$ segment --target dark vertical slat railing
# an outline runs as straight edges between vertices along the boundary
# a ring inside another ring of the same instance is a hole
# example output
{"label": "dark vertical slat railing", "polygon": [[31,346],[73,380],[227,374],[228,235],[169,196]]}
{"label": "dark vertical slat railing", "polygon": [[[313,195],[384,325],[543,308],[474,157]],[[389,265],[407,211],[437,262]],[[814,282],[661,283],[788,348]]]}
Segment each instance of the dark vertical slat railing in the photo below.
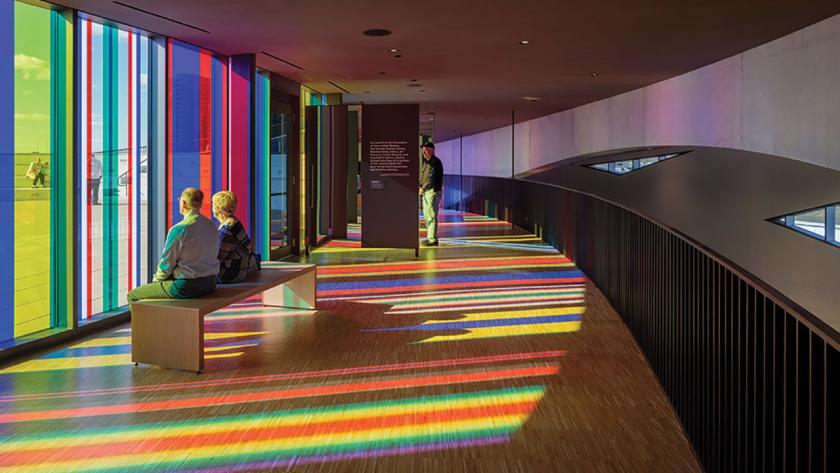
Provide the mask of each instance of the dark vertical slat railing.
{"label": "dark vertical slat railing", "polygon": [[838,334],[824,328],[784,298],[702,246],[634,212],[588,194],[528,181],[469,176],[446,176],[444,205],[507,220],[536,234],[570,258],[597,285],[633,333],[674,408],[705,469],[713,472],[840,471],[836,441],[838,437],[837,416],[838,383],[829,381],[838,374]]}

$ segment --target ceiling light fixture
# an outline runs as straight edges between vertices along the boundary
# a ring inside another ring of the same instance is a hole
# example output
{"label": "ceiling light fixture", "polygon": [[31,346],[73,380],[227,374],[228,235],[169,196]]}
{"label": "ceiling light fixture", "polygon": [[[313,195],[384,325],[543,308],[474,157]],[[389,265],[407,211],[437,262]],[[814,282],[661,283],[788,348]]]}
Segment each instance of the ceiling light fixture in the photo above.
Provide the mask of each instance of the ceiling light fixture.
{"label": "ceiling light fixture", "polygon": [[396,54],[400,52],[399,49],[393,48],[388,51],[392,54]]}
{"label": "ceiling light fixture", "polygon": [[541,100],[541,98],[539,97],[527,96],[523,96],[522,98],[527,101],[531,102],[535,102]]}
{"label": "ceiling light fixture", "polygon": [[518,44],[523,45],[529,45],[530,43],[530,41],[528,40],[523,40]]}
{"label": "ceiling light fixture", "polygon": [[597,73],[592,73],[589,75],[593,78],[598,77],[599,74]]}
{"label": "ceiling light fixture", "polygon": [[113,1],[114,4],[127,8],[152,16],[177,24],[205,33],[209,34],[210,31],[187,23],[175,20],[148,10],[146,10],[118,1]]}
{"label": "ceiling light fixture", "polygon": [[345,93],[350,94],[352,93],[347,90],[336,83],[330,80],[328,83]]}
{"label": "ceiling light fixture", "polygon": [[376,37],[381,37],[389,35],[393,33],[390,30],[378,28],[373,28],[375,29],[369,29],[364,31],[363,34],[367,36]]}
{"label": "ceiling light fixture", "polygon": [[264,51],[261,53],[276,60],[291,66],[295,68],[300,70],[304,70],[304,68],[298,65],[279,57],[270,53]]}

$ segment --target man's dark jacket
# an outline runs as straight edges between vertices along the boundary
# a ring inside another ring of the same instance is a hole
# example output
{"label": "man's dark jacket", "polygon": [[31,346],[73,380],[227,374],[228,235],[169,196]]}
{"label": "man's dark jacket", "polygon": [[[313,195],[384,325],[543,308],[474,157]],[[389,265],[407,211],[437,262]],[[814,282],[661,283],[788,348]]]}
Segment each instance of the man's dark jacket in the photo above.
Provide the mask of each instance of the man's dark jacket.
{"label": "man's dark jacket", "polygon": [[442,189],[443,175],[444,172],[442,162],[436,156],[432,156],[428,161],[425,158],[421,158],[420,187],[425,191],[432,189],[438,192]]}

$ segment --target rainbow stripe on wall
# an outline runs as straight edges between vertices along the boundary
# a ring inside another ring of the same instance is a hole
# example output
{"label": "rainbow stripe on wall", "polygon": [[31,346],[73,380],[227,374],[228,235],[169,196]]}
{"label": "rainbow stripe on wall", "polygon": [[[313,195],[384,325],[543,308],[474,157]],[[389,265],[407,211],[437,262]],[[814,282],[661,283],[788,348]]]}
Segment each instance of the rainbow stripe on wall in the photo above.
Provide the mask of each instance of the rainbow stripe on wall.
{"label": "rainbow stripe on wall", "polygon": [[168,43],[168,127],[169,131],[167,164],[169,176],[167,194],[167,221],[169,226],[180,221],[179,206],[179,195],[186,186],[200,189],[206,196],[202,212],[206,217],[211,215],[211,197],[214,193],[228,188],[230,172],[228,165],[228,59],[201,48],[169,38]]}
{"label": "rainbow stripe on wall", "polygon": [[[73,140],[72,91],[73,85],[73,29],[71,12],[47,9],[10,0],[0,0],[0,218],[4,223],[0,232],[0,346],[13,344],[15,339],[46,329],[68,326],[67,316],[73,306],[72,248],[74,211],[71,204],[73,192],[72,172]],[[30,163],[37,157],[50,165],[45,170],[48,187],[35,189],[33,181],[25,177]]]}

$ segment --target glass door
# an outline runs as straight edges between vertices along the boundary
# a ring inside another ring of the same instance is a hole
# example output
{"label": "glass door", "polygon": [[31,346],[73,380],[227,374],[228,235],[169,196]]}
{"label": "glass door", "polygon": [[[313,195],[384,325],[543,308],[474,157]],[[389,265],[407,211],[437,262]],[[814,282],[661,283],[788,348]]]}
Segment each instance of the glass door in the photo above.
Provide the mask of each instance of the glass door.
{"label": "glass door", "polygon": [[298,251],[298,242],[296,236],[297,226],[295,214],[297,206],[294,198],[296,194],[298,172],[294,165],[297,152],[297,147],[294,139],[297,119],[294,108],[290,102],[298,97],[289,97],[289,101],[282,97],[272,95],[269,138],[269,209],[271,221],[269,227],[271,247],[271,259],[274,260]]}
{"label": "glass door", "polygon": [[291,115],[290,110],[283,110],[282,104],[272,104],[271,116],[270,147],[269,177],[270,213],[271,222],[269,226],[272,260],[278,256],[282,249],[289,246],[289,187],[288,183],[289,169],[289,137],[291,130]]}

